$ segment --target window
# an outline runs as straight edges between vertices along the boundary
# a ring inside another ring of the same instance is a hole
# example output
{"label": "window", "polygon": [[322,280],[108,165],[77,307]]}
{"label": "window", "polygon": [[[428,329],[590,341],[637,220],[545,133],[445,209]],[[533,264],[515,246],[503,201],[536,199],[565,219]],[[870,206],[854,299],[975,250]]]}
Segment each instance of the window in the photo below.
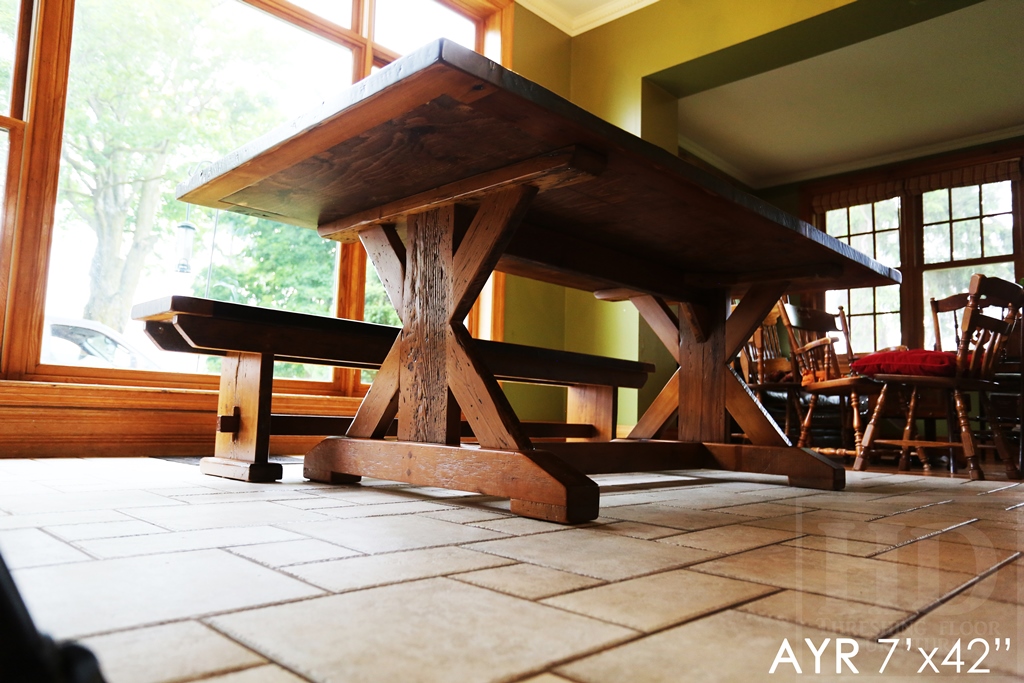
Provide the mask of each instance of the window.
{"label": "window", "polygon": [[[841,290],[832,290],[826,293],[826,310],[835,311],[841,306],[846,313],[854,352],[862,353],[900,344],[900,285],[878,287]],[[888,200],[828,211],[825,216],[826,232],[887,266],[897,268],[901,265],[900,242],[900,198],[893,198]],[[840,345],[845,347],[845,341],[841,340]]]}
{"label": "window", "polygon": [[[38,215],[53,210],[53,226],[44,225],[42,246],[51,245],[49,254],[17,258],[11,229],[0,240],[0,269],[19,262],[27,270],[11,275],[29,289],[14,306],[15,329],[4,338],[3,377],[172,386],[209,386],[212,379],[174,379],[174,373],[216,373],[219,360],[161,353],[144,335],[141,325],[128,319],[132,303],[179,293],[319,314],[361,317],[365,306],[379,322],[398,323],[359,247],[321,240],[315,232],[231,213],[187,206],[173,199],[175,185],[210,162],[312,107],[405,51],[444,34],[472,48],[483,43],[484,20],[496,12],[491,2],[468,0],[454,10],[445,1],[347,0],[76,0],[72,24],[62,0],[55,0],[42,9],[61,19],[29,23],[49,31],[42,40],[17,24],[18,0],[0,0],[0,107],[19,106],[25,92],[29,38],[46,59],[70,53],[69,81],[35,89],[63,106],[40,109],[65,113],[45,130],[63,132],[59,145],[32,147],[40,165],[60,166],[59,183],[34,193],[23,203]],[[278,364],[275,377],[334,382],[333,387],[288,385],[302,393],[359,393],[358,373],[322,367]],[[21,121],[0,116],[0,130],[12,130],[11,157],[20,156]],[[106,338],[117,342],[110,348],[141,349],[153,363],[140,362],[137,352],[106,353]],[[72,329],[89,330],[93,344],[80,344]],[[136,371],[155,367],[165,374],[151,379]],[[33,272],[28,265],[45,260],[49,268]],[[363,273],[372,306],[364,301]]]}
{"label": "window", "polygon": [[[972,274],[979,273],[1014,281],[1024,275],[1021,210],[1021,145],[1009,143],[1002,149],[956,154],[949,158],[881,169],[844,182],[827,182],[805,188],[810,196],[814,223],[830,234],[886,264],[901,269],[903,285],[826,293],[825,304],[831,310],[842,304],[849,314],[853,349],[859,353],[902,343],[913,348],[933,348],[934,334],[930,302],[966,290]],[[953,327],[952,313],[939,318],[941,329],[948,337]]]}

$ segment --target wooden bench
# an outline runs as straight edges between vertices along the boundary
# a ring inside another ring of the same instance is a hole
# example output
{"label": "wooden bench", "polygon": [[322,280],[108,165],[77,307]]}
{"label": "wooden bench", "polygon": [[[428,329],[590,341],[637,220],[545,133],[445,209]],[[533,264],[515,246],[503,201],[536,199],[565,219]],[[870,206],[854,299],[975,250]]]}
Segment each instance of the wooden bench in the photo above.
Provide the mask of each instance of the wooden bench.
{"label": "wooden bench", "polygon": [[[215,457],[201,460],[202,472],[249,481],[272,481],[282,477],[281,465],[269,462],[270,435],[345,436],[353,418],[271,414],[273,361],[301,362],[361,369],[379,369],[401,329],[359,321],[270,309],[187,296],[171,296],[133,306],[132,317],[145,322],[147,334],[161,349],[223,356],[219,393]],[[531,438],[605,441],[615,438],[618,387],[641,388],[655,366],[645,363],[478,339],[476,346],[483,361],[498,380],[568,386],[567,423],[524,423],[524,431]],[[468,424],[462,423],[462,437],[473,436]]]}

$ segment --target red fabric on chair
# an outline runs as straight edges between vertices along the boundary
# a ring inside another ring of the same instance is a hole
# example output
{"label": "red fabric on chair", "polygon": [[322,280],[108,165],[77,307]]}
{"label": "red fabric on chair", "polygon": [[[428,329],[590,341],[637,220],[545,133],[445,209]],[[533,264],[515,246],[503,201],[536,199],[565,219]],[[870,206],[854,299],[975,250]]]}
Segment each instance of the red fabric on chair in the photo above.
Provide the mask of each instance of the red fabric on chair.
{"label": "red fabric on chair", "polygon": [[858,374],[870,376],[878,374],[888,374],[951,377],[956,375],[956,354],[952,352],[913,349],[907,350],[878,352],[863,357],[851,363],[851,371]]}

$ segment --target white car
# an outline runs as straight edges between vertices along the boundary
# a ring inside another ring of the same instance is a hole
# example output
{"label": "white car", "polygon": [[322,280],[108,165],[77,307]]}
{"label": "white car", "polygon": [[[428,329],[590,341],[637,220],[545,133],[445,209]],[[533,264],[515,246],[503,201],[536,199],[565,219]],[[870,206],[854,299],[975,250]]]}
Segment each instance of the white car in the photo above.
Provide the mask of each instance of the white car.
{"label": "white car", "polygon": [[122,369],[163,370],[155,360],[115,330],[101,323],[80,318],[72,319],[54,317],[45,319],[41,358],[43,364],[69,365]]}

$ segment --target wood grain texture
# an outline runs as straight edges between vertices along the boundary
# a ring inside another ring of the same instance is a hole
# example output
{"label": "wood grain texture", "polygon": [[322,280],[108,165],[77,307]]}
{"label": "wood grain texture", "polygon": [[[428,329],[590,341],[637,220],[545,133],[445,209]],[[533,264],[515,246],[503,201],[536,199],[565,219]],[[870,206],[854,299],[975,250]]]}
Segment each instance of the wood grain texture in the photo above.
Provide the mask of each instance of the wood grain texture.
{"label": "wood grain texture", "polygon": [[384,224],[370,227],[359,233],[359,238],[378,275],[390,301],[400,319],[404,311],[404,295],[406,251],[394,225]]}
{"label": "wood grain texture", "polygon": [[466,316],[519,225],[537,191],[534,187],[520,185],[489,194],[482,200],[481,205],[460,244],[454,258],[452,321],[462,321]]}
{"label": "wood grain texture", "polygon": [[457,201],[463,202],[527,184],[536,191],[560,187],[588,180],[601,172],[605,163],[602,156],[585,149],[570,148],[545,154],[419,193],[406,198],[319,225],[318,231],[321,236],[340,240],[351,239],[351,232],[362,230],[367,226],[396,219],[406,215]]}
{"label": "wood grain texture", "polygon": [[582,522],[597,518],[599,489],[594,482],[550,453],[540,450],[522,452],[488,449],[474,449],[418,443],[341,438],[328,438],[305,455],[304,476],[317,481],[327,481],[333,473],[368,476],[426,486],[435,486],[513,499],[513,512],[564,523]]}
{"label": "wood grain texture", "polygon": [[515,413],[497,382],[481,360],[474,347],[474,342],[459,322],[449,328],[448,339],[448,381],[456,400],[464,413],[481,447],[511,450],[526,450],[532,448],[530,440],[523,432]]}
{"label": "wood grain texture", "polygon": [[680,372],[678,368],[673,375],[656,397],[628,435],[628,439],[653,439],[669,419],[679,411],[680,377]]}
{"label": "wood grain texture", "polygon": [[663,298],[647,295],[629,297],[631,302],[672,356],[675,361],[679,364],[679,348],[680,344],[679,329],[680,321]]}
{"label": "wood grain texture", "polygon": [[725,357],[727,296],[722,290],[708,295],[704,308],[707,312],[705,331],[707,341],[699,342],[691,325],[680,324],[679,413],[679,439],[683,441],[712,442],[726,442],[726,374]]}
{"label": "wood grain texture", "polygon": [[792,445],[790,441],[756,398],[750,389],[735,372],[732,368],[727,368],[725,379],[726,385],[726,408],[753,445],[787,447]]}
{"label": "wood grain texture", "polygon": [[397,339],[381,366],[374,380],[370,386],[346,434],[351,437],[376,438],[383,438],[398,412],[400,398],[399,394],[402,354],[401,342]]}
{"label": "wood grain texture", "polygon": [[594,441],[609,441],[615,438],[617,423],[617,387],[611,386],[581,385],[567,388],[566,419],[568,423],[581,423],[595,425],[596,433],[589,438],[573,440]]}
{"label": "wood grain texture", "polygon": [[448,367],[449,312],[452,304],[452,238],[454,226],[453,206],[445,206],[409,218],[407,259],[399,381],[399,436],[400,440],[445,444],[459,437],[449,432]]}
{"label": "wood grain texture", "polygon": [[845,488],[845,468],[826,457],[805,449],[715,443],[705,445],[712,455],[717,466],[722,469],[736,471],[783,475],[788,476],[790,486],[835,491]]}
{"label": "wood grain texture", "polygon": [[217,433],[215,455],[220,458],[257,462],[267,462],[269,451],[271,400],[271,391],[273,375],[273,356],[268,354],[232,353],[223,359],[217,414],[230,416],[239,413],[239,429],[232,433]]}
{"label": "wood grain texture", "polygon": [[727,321],[725,358],[727,362],[736,356],[768,315],[789,286],[789,281],[781,281],[761,284],[750,288],[741,299]]}

